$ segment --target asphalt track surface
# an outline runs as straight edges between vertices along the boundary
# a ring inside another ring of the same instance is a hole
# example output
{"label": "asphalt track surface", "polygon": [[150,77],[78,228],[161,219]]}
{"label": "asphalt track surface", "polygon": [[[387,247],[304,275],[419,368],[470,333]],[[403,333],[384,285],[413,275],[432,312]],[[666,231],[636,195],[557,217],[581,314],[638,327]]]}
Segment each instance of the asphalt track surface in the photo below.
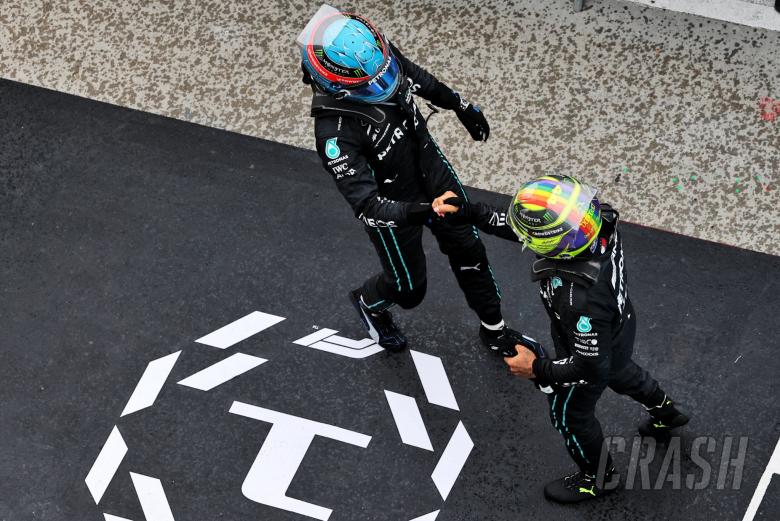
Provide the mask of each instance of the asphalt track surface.
{"label": "asphalt track surface", "polygon": [[[103,520],[103,512],[133,521],[170,518],[152,512],[154,499],[139,500],[136,490],[155,491],[138,475],[159,479],[173,517],[180,521],[224,519],[297,521],[311,518],[258,503],[242,495],[242,485],[272,425],[227,411],[237,401],[372,436],[366,449],[317,435],[286,491],[290,497],[334,510],[330,519],[407,521],[439,510],[438,520],[597,519],[602,520],[741,519],[778,440],[778,339],[780,335],[780,259],[627,224],[623,226],[631,293],[640,320],[635,358],[651,370],[671,394],[693,412],[693,421],[681,433],[681,471],[696,471],[688,455],[693,438],[710,435],[718,442],[712,465],[718,466],[721,447],[727,435],[749,438],[740,487],[689,489],[631,490],[576,508],[551,505],[540,495],[543,482],[568,472],[573,467],[546,414],[546,400],[526,381],[508,376],[500,361],[477,345],[476,320],[457,288],[446,261],[427,234],[429,292],[418,309],[396,314],[416,351],[440,358],[459,410],[430,403],[410,353],[351,358],[292,342],[328,327],[353,340],[365,337],[345,294],[379,267],[369,241],[312,152],[1,80],[0,85],[0,217],[0,332],[0,520]],[[547,326],[535,285],[528,278],[531,257],[512,244],[488,237],[485,241],[503,293],[506,320],[548,344]],[[419,408],[433,451],[402,443],[384,391],[411,396]],[[474,445],[445,502],[431,475],[460,422]],[[286,319],[223,350],[194,340],[257,310]],[[267,361],[206,392],[176,383],[238,352]],[[85,480],[115,426],[129,449],[97,505]],[[181,351],[153,405],[120,417],[149,362]],[[607,392],[598,410],[606,434],[631,437],[643,413],[638,405]],[[780,515],[780,484],[774,475],[755,519],[774,520]],[[502,200],[493,193],[473,191],[476,199]],[[629,453],[615,456],[620,469],[627,470]],[[649,466],[654,481],[660,457]]]}

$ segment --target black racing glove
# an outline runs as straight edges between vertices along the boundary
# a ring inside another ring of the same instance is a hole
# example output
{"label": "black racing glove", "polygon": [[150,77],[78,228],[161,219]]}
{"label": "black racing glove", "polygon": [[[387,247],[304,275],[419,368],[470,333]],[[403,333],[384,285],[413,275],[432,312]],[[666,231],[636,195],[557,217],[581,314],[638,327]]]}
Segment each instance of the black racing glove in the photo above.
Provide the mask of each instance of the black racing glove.
{"label": "black racing glove", "polygon": [[489,125],[480,107],[465,100],[458,95],[460,102],[458,106],[455,110],[457,116],[463,125],[468,131],[474,141],[487,141],[490,131]]}
{"label": "black racing glove", "polygon": [[452,197],[445,200],[444,203],[458,208],[457,212],[446,214],[442,219],[449,224],[453,225],[472,224],[471,219],[471,205],[461,197]]}
{"label": "black racing glove", "polygon": [[423,225],[430,222],[437,217],[433,211],[431,205],[427,203],[419,203],[412,206],[409,210],[407,216],[407,222],[411,225]]}
{"label": "black racing glove", "polygon": [[[542,344],[531,338],[525,335],[522,335],[523,340],[522,345],[533,352],[538,359],[547,359],[548,355]],[[546,394],[550,394],[554,392],[554,389],[551,383],[537,377],[531,379],[537,389]]]}
{"label": "black racing glove", "polygon": [[[538,359],[547,359],[548,356],[544,348],[540,343],[529,337],[515,330],[505,327],[498,331],[490,331],[482,327],[480,329],[480,338],[484,345],[493,352],[503,357],[514,357],[518,355],[518,350],[519,346],[529,350],[535,354]],[[536,388],[546,394],[551,394],[554,390],[553,386],[545,380],[538,377],[530,378]]]}

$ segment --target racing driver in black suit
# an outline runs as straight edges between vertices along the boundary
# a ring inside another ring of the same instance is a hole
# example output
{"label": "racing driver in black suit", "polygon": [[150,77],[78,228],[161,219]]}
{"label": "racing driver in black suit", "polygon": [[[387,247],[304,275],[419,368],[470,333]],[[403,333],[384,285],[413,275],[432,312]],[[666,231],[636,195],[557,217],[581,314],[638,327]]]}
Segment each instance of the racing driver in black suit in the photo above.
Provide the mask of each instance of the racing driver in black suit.
{"label": "racing driver in black suit", "polygon": [[434,215],[430,203],[437,195],[450,190],[468,199],[452,166],[430,134],[414,100],[415,94],[443,109],[453,110],[474,140],[483,141],[489,137],[489,126],[481,110],[408,59],[365,18],[323,5],[297,39],[302,59],[303,81],[313,88],[311,114],[315,121],[316,148],[325,169],[362,223],[381,261],[382,270],[349,295],[371,337],[387,350],[401,350],[408,344],[405,336],[395,324],[388,309],[395,304],[407,310],[421,303],[426,291],[426,265],[422,242],[423,227],[427,226],[433,233],[471,307],[481,320],[480,339],[495,352],[505,352],[521,341],[521,335],[506,326],[501,313],[501,295],[483,244],[475,227],[471,225],[452,225]]}
{"label": "racing driver in black suit", "polygon": [[547,498],[562,503],[573,503],[599,497],[613,490],[617,480],[610,455],[603,447],[604,439],[595,411],[597,402],[606,388],[634,399],[645,407],[650,416],[639,428],[640,434],[663,439],[668,437],[671,429],[685,425],[688,421],[649,373],[631,359],[636,329],[636,314],[628,295],[628,283],[616,210],[598,200],[595,190],[571,177],[549,175],[524,184],[513,200],[508,213],[483,204],[464,201],[453,191],[439,197],[433,202],[434,210],[456,222],[470,222],[486,232],[513,241],[518,239],[538,257],[532,268],[531,279],[539,282],[542,300],[550,320],[550,330],[557,356],[551,359],[518,346],[517,355],[504,357],[512,373],[529,378],[548,393],[551,423],[564,439],[567,450],[579,468],[577,472],[546,484],[544,491]]}

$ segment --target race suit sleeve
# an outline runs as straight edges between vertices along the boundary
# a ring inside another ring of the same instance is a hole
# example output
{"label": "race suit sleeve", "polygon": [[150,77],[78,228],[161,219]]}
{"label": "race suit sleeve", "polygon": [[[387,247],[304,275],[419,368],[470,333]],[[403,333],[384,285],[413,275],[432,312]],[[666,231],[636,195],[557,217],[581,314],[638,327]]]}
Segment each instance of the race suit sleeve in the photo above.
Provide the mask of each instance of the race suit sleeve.
{"label": "race suit sleeve", "polygon": [[589,305],[587,309],[580,312],[570,308],[568,313],[562,314],[561,333],[564,337],[557,340],[568,345],[571,356],[554,360],[546,359],[535,359],[532,368],[535,375],[541,379],[563,386],[604,381],[608,378],[610,368],[612,327],[611,322],[611,312],[596,305]]}
{"label": "race suit sleeve", "polygon": [[436,105],[442,108],[450,110],[454,110],[460,105],[461,99],[459,95],[446,85],[424,69],[405,57],[393,43],[389,43],[393,54],[399,61],[405,74],[411,81],[411,87],[412,93],[419,95]]}
{"label": "race suit sleeve", "polygon": [[[338,131],[343,123],[333,124],[329,121],[318,121],[315,128],[316,148],[326,171],[330,173],[336,183],[338,189],[350,205],[356,217],[371,227],[398,227],[423,224],[427,221],[431,213],[430,204],[403,202],[380,197],[373,171],[361,150],[360,136],[362,132],[348,132]],[[347,126],[346,120],[343,126]]]}
{"label": "race suit sleeve", "polygon": [[479,202],[474,203],[470,203],[471,211],[470,220],[477,228],[486,233],[514,242],[520,241],[520,238],[517,236],[508,222],[506,212],[495,207]]}
{"label": "race suit sleeve", "polygon": [[455,225],[462,224],[472,224],[482,231],[500,238],[514,242],[520,241],[520,239],[514,232],[511,226],[508,222],[506,212],[490,205],[480,202],[467,202],[459,197],[452,204],[458,207],[458,211],[444,217],[445,221]]}

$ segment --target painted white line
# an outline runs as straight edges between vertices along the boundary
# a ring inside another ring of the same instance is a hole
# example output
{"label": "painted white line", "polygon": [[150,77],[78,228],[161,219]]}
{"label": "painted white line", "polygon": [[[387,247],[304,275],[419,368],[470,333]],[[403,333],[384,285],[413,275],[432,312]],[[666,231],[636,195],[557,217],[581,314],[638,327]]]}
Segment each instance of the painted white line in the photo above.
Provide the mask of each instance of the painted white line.
{"label": "painted white line", "polygon": [[254,406],[240,402],[233,402],[229,412],[273,424],[260,449],[242,485],[241,490],[244,496],[252,501],[323,521],[327,521],[332,513],[331,509],[287,496],[287,491],[316,435],[365,448],[372,438],[363,434],[326,424]]}
{"label": "painted white line", "polygon": [[326,328],[324,328],[317,331],[295,341],[293,343],[298,345],[307,346],[307,347],[318,341],[324,340],[326,338],[337,333],[338,331]]}
{"label": "painted white line", "polygon": [[416,518],[410,521],[435,521],[440,511],[438,510],[433,512],[432,512],[423,516]]}
{"label": "painted white line", "polygon": [[760,479],[750,503],[742,521],[753,521],[758,510],[765,495],[773,475],[780,474],[780,439],[779,439],[768,464]]}
{"label": "painted white line", "polygon": [[629,0],[636,3],[662,9],[696,15],[708,18],[776,31],[780,31],[780,14],[771,7],[737,0]]}
{"label": "painted white line", "polygon": [[146,521],[175,521],[169,505],[162,485],[159,479],[131,472],[130,475],[140,502]]}
{"label": "painted white line", "polygon": [[367,447],[372,437],[363,434],[326,424],[252,405],[237,401],[234,401],[229,410],[230,413],[270,423],[284,423],[297,422],[307,430],[315,431],[320,435],[334,439],[363,448]]}
{"label": "painted white line", "polygon": [[414,398],[404,395],[385,390],[385,394],[398,430],[403,443],[433,452],[433,448],[416,402]]}
{"label": "painted white line", "polygon": [[323,341],[319,341],[308,347],[355,359],[363,359],[383,351],[382,347],[376,344],[373,345],[364,349],[358,350],[336,345]]}
{"label": "painted white line", "polygon": [[105,521],[132,521],[130,520],[125,518],[104,513],[104,515]]}
{"label": "painted white line", "polygon": [[357,350],[361,350],[366,348],[374,344],[373,340],[369,338],[359,340],[355,340],[343,337],[336,335],[327,338],[327,342],[348,348]]}
{"label": "painted white line", "polygon": [[241,353],[237,353],[210,366],[178,382],[178,384],[186,386],[204,391],[208,391],[242,374],[251,370],[268,361],[265,359]]}
{"label": "painted white line", "polygon": [[115,425],[108,438],[85,479],[86,484],[91,493],[96,504],[99,503],[125,456],[128,449],[117,427]]}
{"label": "painted white line", "polygon": [[443,500],[446,500],[466,461],[474,445],[465,428],[460,421],[434,470],[431,476]]}
{"label": "painted white line", "polygon": [[149,362],[146,369],[121,414],[122,417],[153,405],[175,364],[181,352],[181,350],[171,354]]}
{"label": "painted white line", "polygon": [[225,349],[258,333],[286,319],[257,311],[255,311],[203,337],[196,340],[195,342],[222,349]]}
{"label": "painted white line", "polygon": [[330,329],[324,328],[292,342],[295,344],[313,348],[346,357],[356,359],[363,359],[378,353],[384,350],[370,339],[355,340],[335,335],[338,331]]}
{"label": "painted white line", "polygon": [[427,398],[430,403],[459,411],[459,407],[456,400],[441,360],[437,357],[423,353],[411,350],[411,354]]}

